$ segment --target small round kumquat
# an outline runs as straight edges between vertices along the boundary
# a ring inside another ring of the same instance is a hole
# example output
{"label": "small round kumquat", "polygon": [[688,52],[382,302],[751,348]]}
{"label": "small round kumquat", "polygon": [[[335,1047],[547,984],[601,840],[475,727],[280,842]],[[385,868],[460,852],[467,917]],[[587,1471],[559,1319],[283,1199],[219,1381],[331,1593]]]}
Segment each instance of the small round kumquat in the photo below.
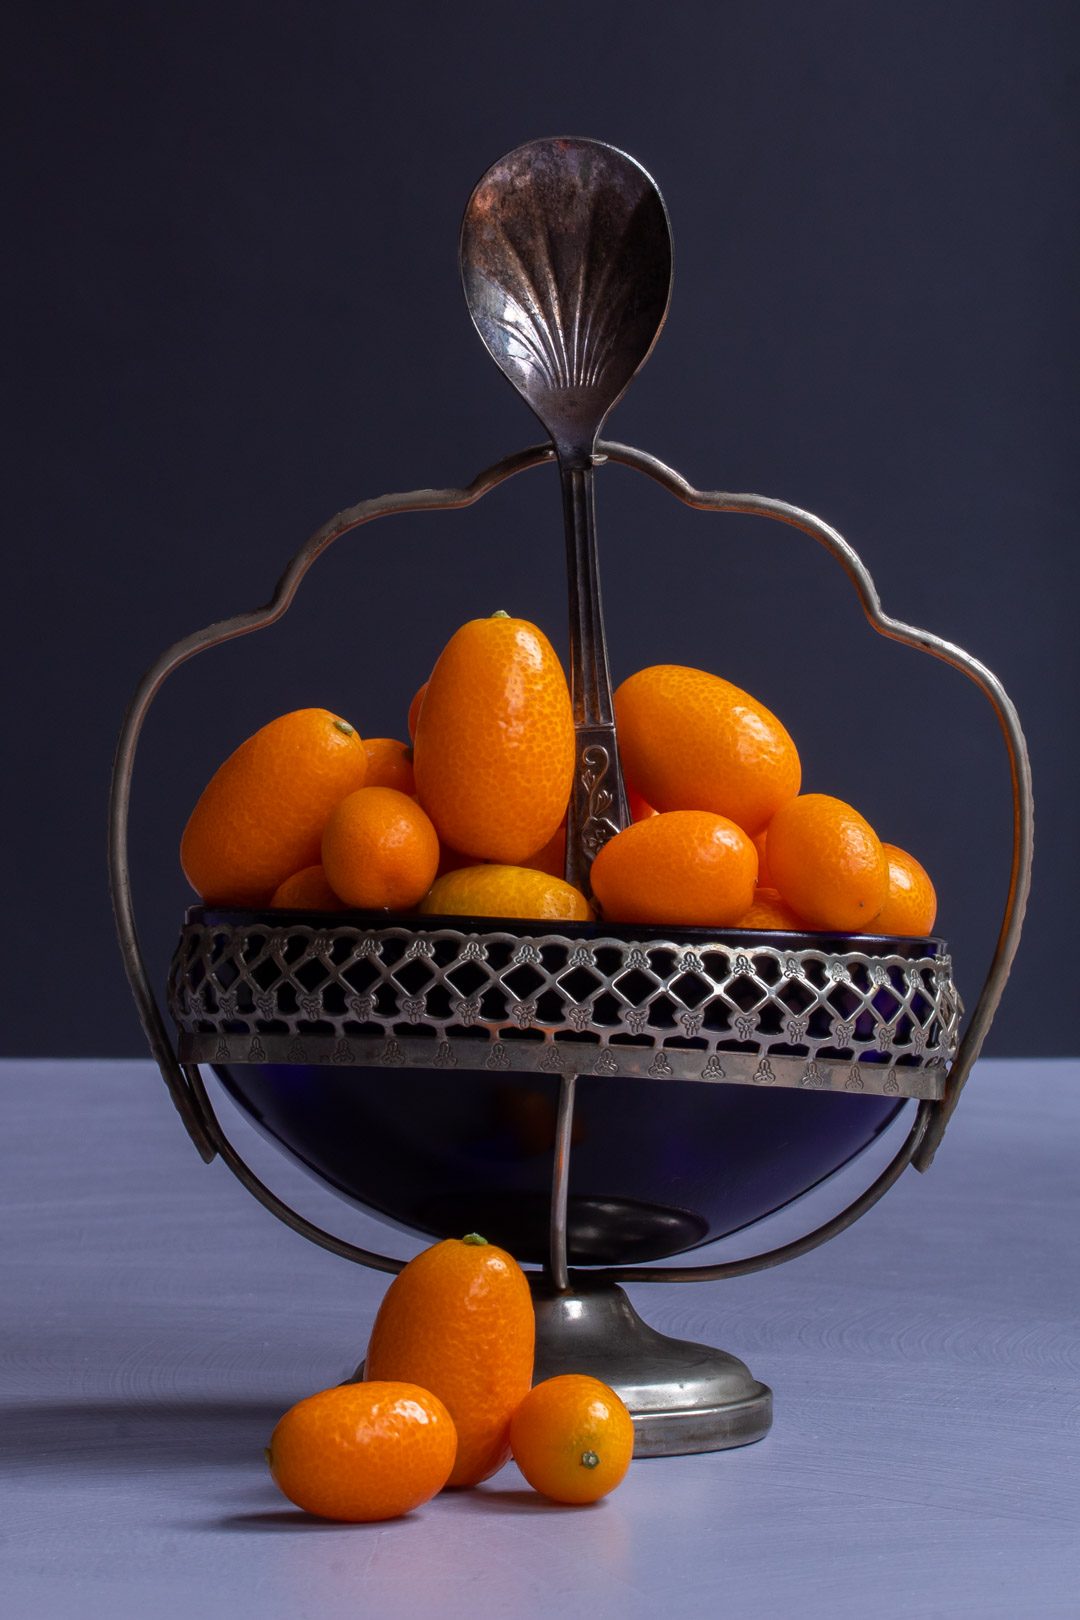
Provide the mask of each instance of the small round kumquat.
{"label": "small round kumquat", "polygon": [[598,1501],[620,1484],[630,1465],[634,1444],[633,1422],[623,1400],[602,1381],[586,1375],[570,1374],[552,1377],[534,1386],[516,1410],[509,1426],[512,1456],[528,1483],[539,1492],[560,1503],[584,1504]]}
{"label": "small round kumquat", "polygon": [[439,841],[432,823],[414,799],[390,787],[365,787],[343,800],[331,813],[322,838],[322,863],[332,888],[348,906],[366,909],[408,910],[416,905],[431,886],[439,861]]}
{"label": "small round kumquat", "polygon": [[420,905],[421,914],[429,915],[539,919],[554,921],[589,921],[594,911],[580,890],[561,879],[536,869],[495,864],[481,864],[456,869],[438,877]]}

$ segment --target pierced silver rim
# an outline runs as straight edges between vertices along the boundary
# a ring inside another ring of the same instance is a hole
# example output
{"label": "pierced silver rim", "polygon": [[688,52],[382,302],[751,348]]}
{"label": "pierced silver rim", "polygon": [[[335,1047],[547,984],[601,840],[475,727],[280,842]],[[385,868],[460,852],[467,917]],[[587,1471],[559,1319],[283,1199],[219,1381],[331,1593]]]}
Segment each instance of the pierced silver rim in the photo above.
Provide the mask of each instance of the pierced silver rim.
{"label": "pierced silver rim", "polygon": [[189,921],[182,932],[169,981],[170,1006],[180,1031],[180,1057],[186,1063],[331,1065],[395,1069],[489,1070],[747,1085],[933,1100],[943,1096],[948,1062],[955,1051],[961,1008],[947,953],[932,941],[862,941],[863,949],[832,950],[828,938],[752,934],[581,934],[481,923],[469,926],[367,927],[267,917]]}

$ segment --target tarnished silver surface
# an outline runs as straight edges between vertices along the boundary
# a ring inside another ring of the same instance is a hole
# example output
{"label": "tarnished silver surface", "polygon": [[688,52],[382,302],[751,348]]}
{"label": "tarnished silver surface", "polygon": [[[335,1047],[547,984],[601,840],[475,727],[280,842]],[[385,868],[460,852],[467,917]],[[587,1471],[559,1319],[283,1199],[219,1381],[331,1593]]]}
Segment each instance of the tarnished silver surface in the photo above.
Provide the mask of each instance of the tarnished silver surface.
{"label": "tarnished silver surface", "polygon": [[565,878],[588,895],[591,862],[606,841],[630,822],[618,753],[602,610],[597,553],[593,462],[597,435],[605,419],[651,351],[666,317],[671,292],[672,242],[666,207],[654,181],[637,161],[604,142],[559,136],[530,142],[506,154],[487,171],[468,200],[461,231],[460,260],[464,292],[473,321],[492,358],[529,405],[552,438],[560,468],[568,575],[570,677],[578,753],[567,815]]}
{"label": "tarnished silver surface", "polygon": [[[151,708],[163,685],[188,659],[276,623],[289,609],[307,572],[332,543],[376,519],[409,512],[453,510],[469,507],[510,477],[554,460],[550,443],[525,449],[490,467],[463,488],[417,490],[370,499],[337,514],[314,533],[291,560],[265,606],[204,627],[167,648],[149,668],[132,696],[119,736],[111,781],[109,820],[110,886],[123,961],[148,1042],[180,1117],[205,1161],[219,1154],[235,1176],[270,1212],[314,1243],[355,1262],[389,1271],[400,1270],[401,1261],[373,1253],[321,1229],[282,1201],[258,1179],[234,1149],[214,1111],[195,1063],[182,1061],[161,1010],[139,943],[128,855],[130,800],[138,742]],[[996,949],[951,1065],[943,1099],[921,1103],[910,1133],[886,1170],[848,1209],[796,1242],[762,1255],[706,1267],[655,1267],[620,1273],[633,1281],[720,1280],[782,1263],[829,1240],[873,1206],[911,1163],[926,1170],[992,1021],[1018,946],[1030,884],[1033,817],[1031,782],[1026,744],[1016,711],[998,679],[968,653],[937,636],[895,620],[884,612],[870,573],[849,543],[836,530],[805,510],[764,496],[698,490],[655,457],[624,445],[600,442],[596,456],[646,473],[686,504],[701,511],[748,513],[791,524],[822,544],[847,573],[870,625],[880,634],[945,661],[973,681],[984,694],[999,720],[1009,762],[1013,803],[1013,840],[1009,883]]]}
{"label": "tarnished silver surface", "polygon": [[[941,1090],[942,1071],[953,1051],[959,1007],[953,991],[938,1015],[937,1050],[914,1051],[916,1027],[929,1034],[916,1006],[905,1053],[891,1052],[895,1037],[880,1006],[872,1051],[839,1052],[850,1090],[896,1079],[896,1090],[933,1078],[905,1141],[886,1170],[848,1209],[798,1241],[766,1254],[711,1267],[643,1269],[640,1281],[715,1279],[780,1263],[826,1241],[872,1206],[910,1163],[927,1169],[989,1028],[1017,949],[1030,885],[1033,809],[1027,748],[1015,708],[995,676],[962,648],[887,616],[865,564],[838,532],[812,514],[785,502],[755,495],[698,490],[656,458],[623,445],[593,442],[602,419],[648,353],[666,313],[670,284],[670,242],[662,200],[645,171],[624,155],[598,143],[563,140],[520,149],[494,167],[505,174],[523,152],[529,185],[537,182],[539,147],[551,148],[540,194],[515,213],[503,181],[487,193],[485,232],[461,249],[467,296],[485,343],[553,435],[554,445],[533,446],[485,470],[466,488],[415,491],[372,499],[339,513],[314,533],[290,562],[266,605],[195,631],[162,653],[139,683],[122,724],[112,775],[109,815],[110,886],[124,964],[147,1040],[184,1125],[205,1161],[219,1153],[232,1172],[269,1210],[310,1240],[361,1264],[396,1270],[401,1263],[350,1244],[308,1222],[261,1183],[232,1147],[209,1101],[197,1061],[254,1061],[282,1036],[275,1017],[260,1031],[255,993],[266,995],[266,984],[252,985],[253,1014],[230,1020],[193,979],[173,1008],[191,1021],[177,1050],[152,986],[137,933],[128,856],[130,796],[138,741],[153,702],[167,679],[188,659],[281,619],[309,568],[334,541],[373,520],[393,514],[466,508],[514,474],[559,457],[568,555],[579,764],[570,821],[571,872],[579,871],[613,826],[625,825],[625,803],[618,777],[595,553],[593,467],[607,459],[637,469],[698,510],[754,514],[794,525],[823,545],[845,570],[875,631],[948,663],[978,685],[999,720],[1008,756],[1013,800],[1013,842],[1008,891],[993,959]],[[369,1035],[390,1064],[441,1056],[446,1065],[482,1037],[484,1062],[518,1066],[528,1045],[562,1074],[561,1048],[593,1044],[592,1061],[605,1073],[643,1055],[674,1072],[689,1052],[708,1053],[697,1079],[728,1082],[752,1055],[757,1079],[806,1086],[838,1082],[837,1059],[827,1051],[762,1049],[762,1027],[730,1051],[700,1035],[622,1036],[600,1025],[565,1034],[516,1022],[505,1033],[469,1026],[422,1036],[407,1013],[396,1029],[357,1030],[366,1055]],[[351,1053],[353,1032],[316,1020],[317,1061],[368,1061]],[[602,266],[583,256],[566,280],[566,250],[544,236],[565,210],[576,251],[595,243],[610,262]],[[570,340],[557,365],[544,347],[546,329]],[[525,303],[512,308],[505,272],[516,265]],[[581,315],[588,307],[601,323],[587,330]],[[530,272],[543,270],[541,297]],[[471,271],[486,279],[486,288],[469,282]],[[753,1013],[736,1002],[734,1016]]]}
{"label": "tarnished silver surface", "polygon": [[560,1077],[559,1098],[552,1168],[550,1207],[548,1270],[555,1293],[566,1293],[569,1289],[567,1254],[568,1232],[568,1200],[572,1138],[577,1077],[575,1073],[565,1073]]}
{"label": "tarnished silver surface", "polygon": [[[123,962],[149,1046],[181,1118],[205,1161],[220,1153],[240,1180],[276,1214],[321,1245],[368,1265],[367,1253],[314,1227],[260,1186],[230,1148],[195,1069],[180,1060],[147,970],[138,938],[128,856],[130,801],[138,741],[161,686],[189,659],[238,637],[269,627],[285,615],[309,569],[334,542],[375,519],[410,512],[456,510],[472,505],[511,476],[555,460],[550,443],[524,449],[487,469],[464,488],[413,491],[371,499],[338,513],[315,532],[290,561],[266,606],[212,624],[184,638],[162,653],[146,672],[130,702],[118,740],[111,782],[109,816],[110,887]],[[649,475],[694,510],[752,514],[795,526],[823,546],[845,570],[872,627],[882,635],[948,663],[979,687],[999,721],[1006,749],[1012,787],[1013,833],[1009,882],[995,951],[951,1065],[944,1095],[922,1122],[907,1158],[921,1170],[927,1170],[990,1027],[1018,947],[1030,887],[1033,834],[1033,803],[1028,752],[1017,712],[997,676],[963,650],[933,633],[904,624],[885,613],[870,573],[849,542],[815,515],[785,502],[752,494],[699,490],[652,455],[625,445],[602,441],[596,455]]]}
{"label": "tarnished silver surface", "polygon": [[821,544],[844,570],[855,589],[867,620],[877,633],[944,662],[971,680],[988,700],[1001,729],[1009,767],[1012,802],[1012,842],[1008,886],[993,957],[950,1069],[945,1092],[912,1162],[920,1172],[928,1169],[987,1035],[1009,975],[1019,943],[1030,890],[1034,834],[1034,806],[1029,755],[1018,712],[999,679],[981,661],[945,638],[895,619],[884,611],[872,576],[852,546],[836,529],[811,513],[786,502],[749,493],[699,490],[653,455],[615,443],[597,446],[608,458],[645,473],[694,510],[761,516],[795,526]]}
{"label": "tarnished silver surface", "polygon": [[613,937],[600,931],[585,940],[551,931],[503,932],[495,925],[363,928],[345,923],[319,926],[265,916],[266,921],[191,921],[182,932],[169,981],[170,1007],[180,1029],[182,1061],[225,1063],[324,1063],[382,1067],[469,1068],[830,1090],[921,1099],[941,1096],[961,1010],[947,954],[919,954],[917,942],[863,941],[864,948],[836,951],[805,936],[721,935],[689,945],[668,936]]}
{"label": "tarnished silver surface", "polygon": [[534,1382],[565,1373],[593,1375],[615,1390],[630,1410],[635,1430],[634,1457],[687,1454],[741,1446],[762,1438],[772,1425],[771,1389],[756,1380],[741,1360],[721,1350],[663,1335],[641,1320],[622,1288],[610,1283],[598,1284],[572,1273],[567,1292],[558,1293],[539,1283],[533,1288],[538,1333]]}
{"label": "tarnished silver surface", "polygon": [[667,314],[671,288],[672,248],[668,214],[655,182],[637,160],[606,143],[576,136],[533,140],[510,151],[489,168],[473,190],[465,210],[460,237],[460,270],[470,315],[490,355],[546,428],[561,458],[589,458],[600,425],[651,352]]}

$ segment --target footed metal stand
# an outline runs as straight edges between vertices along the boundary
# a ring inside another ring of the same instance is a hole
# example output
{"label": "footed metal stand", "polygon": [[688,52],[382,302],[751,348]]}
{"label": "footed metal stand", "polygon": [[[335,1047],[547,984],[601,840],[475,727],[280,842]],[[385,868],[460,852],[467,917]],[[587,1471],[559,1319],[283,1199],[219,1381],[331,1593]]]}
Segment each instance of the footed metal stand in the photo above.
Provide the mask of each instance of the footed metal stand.
{"label": "footed metal stand", "polygon": [[761,1439],[772,1426],[772,1391],[754,1378],[744,1362],[724,1351],[663,1335],[643,1321],[620,1286],[571,1275],[569,1293],[556,1293],[545,1278],[538,1278],[534,1293],[537,1323],[535,1382],[564,1373],[584,1373],[602,1380],[617,1392],[630,1410],[635,1426],[635,1457],[688,1454],[741,1446]]}
{"label": "footed metal stand", "polygon": [[[689,1454],[739,1447],[764,1438],[772,1424],[772,1389],[755,1379],[743,1361],[721,1350],[661,1334],[639,1316],[621,1287],[572,1275],[569,1294],[555,1292],[546,1274],[531,1275],[537,1329],[534,1383],[564,1374],[585,1374],[603,1381],[621,1397],[634,1419],[635,1458]],[[363,1360],[348,1381],[355,1382],[365,1377]]]}
{"label": "footed metal stand", "polygon": [[589,1374],[610,1386],[624,1401],[635,1423],[635,1457],[675,1455],[737,1447],[763,1438],[772,1424],[772,1392],[754,1378],[744,1363],[724,1351],[663,1335],[640,1319],[620,1285],[567,1270],[567,1212],[576,1076],[564,1075],[561,1082],[553,1161],[549,1262],[547,1271],[531,1278],[537,1330],[534,1382],[565,1373]]}

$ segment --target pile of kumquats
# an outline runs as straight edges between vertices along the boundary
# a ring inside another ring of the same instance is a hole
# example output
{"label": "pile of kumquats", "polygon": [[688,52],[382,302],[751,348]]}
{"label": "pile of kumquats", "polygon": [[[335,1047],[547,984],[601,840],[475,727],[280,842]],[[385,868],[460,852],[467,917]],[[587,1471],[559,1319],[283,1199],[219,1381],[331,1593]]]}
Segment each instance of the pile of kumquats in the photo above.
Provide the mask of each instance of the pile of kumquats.
{"label": "pile of kumquats", "polygon": [[[180,844],[183,870],[205,904],[229,908],[370,911],[565,921],[593,918],[627,924],[926,935],[936,920],[935,890],[918,860],[880,838],[854,807],[824,794],[802,794],[800,757],[785,727],[763,704],[716,674],[669,664],[630,675],[614,693],[619,746],[634,820],[604,846],[591,867],[592,902],[564,880],[565,821],[576,757],[571,700],[564,671],[546,636],[531,623],[499,613],[461,626],[410,705],[409,741],[363,738],[351,722],[320,708],[302,709],[269,721],[222,764],[196,803]],[[530,1485],[558,1502],[595,1502],[622,1481],[633,1451],[633,1421],[617,1394],[593,1377],[566,1374],[532,1386],[535,1327],[528,1281],[512,1256],[473,1234],[435,1244],[408,1264],[387,1290],[373,1332],[362,1379],[301,1399],[276,1426],[266,1454],[273,1477],[290,1501],[323,1518],[362,1521],[392,1518],[420,1506],[445,1486],[472,1487],[492,1475],[513,1455]]]}
{"label": "pile of kumquats", "polygon": [[563,1374],[533,1385],[535,1320],[528,1280],[512,1256],[475,1233],[435,1244],[408,1263],[386,1291],[373,1328],[362,1380],[327,1389],[298,1402],[278,1422],[265,1453],[273,1478],[286,1497],[306,1511],[328,1519],[361,1522],[395,1518],[428,1501],[445,1487],[474,1487],[499,1470],[512,1454],[529,1485],[557,1503],[593,1503],[617,1487],[627,1472],[635,1443],[632,1419],[620,1397],[600,1380],[582,1374]]}
{"label": "pile of kumquats", "polygon": [[585,921],[598,913],[610,923],[924,936],[933,928],[937,904],[933,883],[914,855],[885,842],[853,806],[823,793],[801,794],[800,756],[786,728],[762,703],[718,675],[677,665],[657,665],[632,674],[614,692],[619,749],[634,822],[604,845],[591,868],[592,902],[564,880],[565,820],[575,763],[575,736],[567,678],[550,642],[535,625],[500,613],[467,622],[450,639],[409,709],[410,744],[388,737],[365,741],[351,722],[319,708],[301,709],[270,721],[239,747],[215,773],[193,810],[180,844],[183,870],[205,904],[230,908],[387,911],[428,915]]}

